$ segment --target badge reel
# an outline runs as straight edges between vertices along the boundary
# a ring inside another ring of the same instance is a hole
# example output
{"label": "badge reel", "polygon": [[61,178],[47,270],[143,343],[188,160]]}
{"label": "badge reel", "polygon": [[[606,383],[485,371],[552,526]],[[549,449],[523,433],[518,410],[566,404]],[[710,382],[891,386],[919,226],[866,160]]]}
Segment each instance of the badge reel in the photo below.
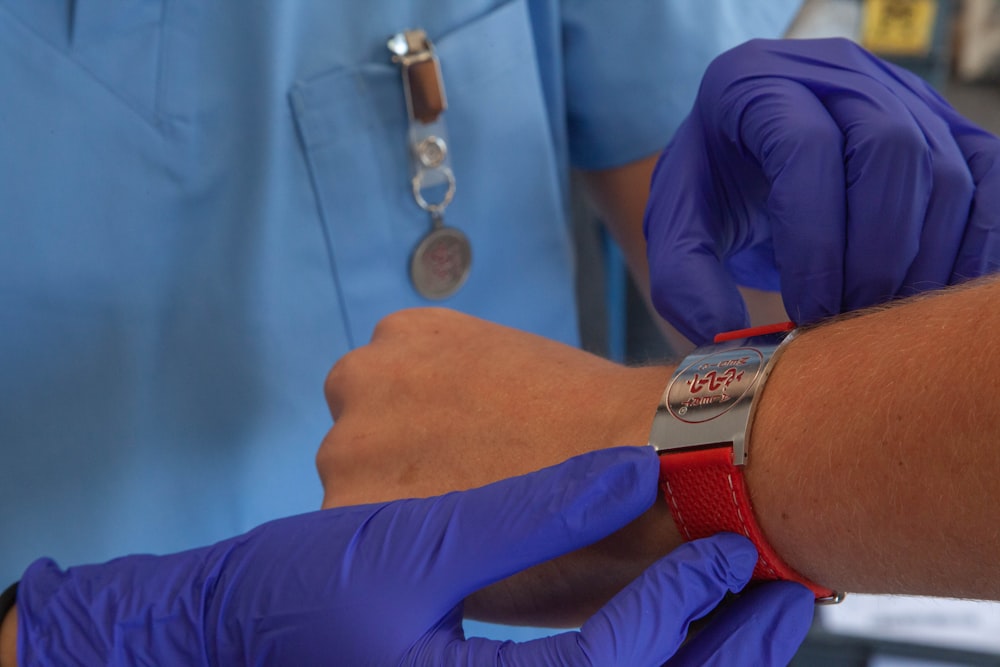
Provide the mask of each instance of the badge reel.
{"label": "badge reel", "polygon": [[430,214],[432,228],[416,246],[410,259],[410,276],[414,287],[424,298],[437,300],[445,299],[459,290],[469,276],[471,264],[471,245],[466,235],[458,229],[444,224],[444,211],[453,199],[457,187],[451,166],[443,113],[448,108],[438,60],[424,30],[407,30],[392,37],[387,44],[394,62],[400,64],[409,120],[408,139],[412,171],[411,184],[413,197],[418,206]]}

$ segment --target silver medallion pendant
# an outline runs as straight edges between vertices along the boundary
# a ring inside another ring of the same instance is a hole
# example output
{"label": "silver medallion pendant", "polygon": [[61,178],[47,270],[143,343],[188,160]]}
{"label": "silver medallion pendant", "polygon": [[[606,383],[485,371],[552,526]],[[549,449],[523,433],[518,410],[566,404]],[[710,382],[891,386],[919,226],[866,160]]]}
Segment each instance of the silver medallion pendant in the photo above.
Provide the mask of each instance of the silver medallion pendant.
{"label": "silver medallion pendant", "polygon": [[[443,215],[456,193],[456,180],[450,164],[450,151],[446,139],[444,114],[448,107],[439,62],[432,43],[423,29],[411,29],[394,35],[387,44],[394,62],[400,65],[409,121],[407,136],[412,166],[411,187],[414,200],[419,207],[430,214],[432,227],[415,248],[410,259],[410,277],[415,290],[426,299],[437,300],[448,298],[460,289],[468,278],[471,264],[471,247],[468,237],[458,229],[444,225]],[[435,195],[430,202],[425,197],[425,190]]]}
{"label": "silver medallion pendant", "polygon": [[470,272],[471,262],[471,245],[466,235],[456,228],[436,225],[419,243],[412,254],[410,266],[411,280],[417,292],[427,299],[438,300],[447,298],[453,294],[464,284]]}

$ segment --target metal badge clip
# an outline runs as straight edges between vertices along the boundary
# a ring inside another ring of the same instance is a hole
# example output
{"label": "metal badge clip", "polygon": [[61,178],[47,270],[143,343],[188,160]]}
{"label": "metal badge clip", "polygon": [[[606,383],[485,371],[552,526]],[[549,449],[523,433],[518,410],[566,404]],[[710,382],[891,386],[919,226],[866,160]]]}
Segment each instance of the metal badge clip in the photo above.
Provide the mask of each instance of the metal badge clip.
{"label": "metal badge clip", "polygon": [[412,120],[425,124],[433,123],[448,106],[439,63],[433,49],[433,45],[423,30],[418,29],[399,32],[388,41],[388,48],[394,54],[392,60],[402,66],[404,89],[409,116]]}
{"label": "metal badge clip", "polygon": [[440,65],[431,41],[422,29],[404,30],[390,38],[387,45],[392,55],[392,61],[400,65],[409,122],[407,139],[410,151],[412,194],[417,205],[431,215],[432,228],[415,247],[410,264],[411,281],[418,293],[428,299],[439,300],[451,296],[463,285],[469,274],[471,263],[471,247],[468,238],[459,230],[444,224],[444,212],[455,196],[456,182],[452,168],[444,118],[447,102]]}

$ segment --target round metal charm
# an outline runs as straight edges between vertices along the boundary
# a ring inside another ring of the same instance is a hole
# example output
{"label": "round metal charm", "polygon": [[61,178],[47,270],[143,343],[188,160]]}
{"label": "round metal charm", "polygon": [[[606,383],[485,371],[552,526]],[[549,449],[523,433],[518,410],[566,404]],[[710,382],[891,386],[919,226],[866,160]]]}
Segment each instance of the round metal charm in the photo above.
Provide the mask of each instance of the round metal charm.
{"label": "round metal charm", "polygon": [[471,260],[471,246],[465,234],[453,227],[440,226],[434,229],[423,238],[413,252],[410,267],[411,279],[416,291],[426,298],[436,300],[444,299],[455,293],[465,282],[470,272]]}
{"label": "round metal charm", "polygon": [[666,407],[676,419],[691,424],[708,422],[724,415],[746,398],[752,399],[765,363],[764,354],[752,347],[737,347],[704,355],[676,371],[666,391]]}

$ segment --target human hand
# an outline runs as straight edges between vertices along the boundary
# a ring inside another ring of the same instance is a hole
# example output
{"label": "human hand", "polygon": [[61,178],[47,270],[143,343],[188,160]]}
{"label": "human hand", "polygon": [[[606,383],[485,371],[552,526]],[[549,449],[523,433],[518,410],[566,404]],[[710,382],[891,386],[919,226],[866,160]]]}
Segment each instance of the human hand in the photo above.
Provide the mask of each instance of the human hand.
{"label": "human hand", "polygon": [[[163,557],[131,556],[100,565],[59,570],[51,560],[42,559],[27,569],[18,594],[20,665],[163,664],[210,665],[253,664],[437,664],[495,664],[499,654],[507,664],[658,665],[678,648],[689,622],[711,610],[726,593],[745,586],[756,561],[756,552],[746,539],[728,533],[685,546],[661,561],[583,626],[582,631],[520,645],[463,637],[461,600],[473,590],[510,573],[598,539],[640,514],[656,498],[657,460],[650,448],[619,448],[585,455],[539,472],[470,491],[434,498],[322,511],[270,522],[244,535],[209,547]],[[789,657],[807,629],[812,599],[800,589],[773,589],[752,593],[717,620],[695,643],[725,665],[737,649],[745,654]]]}
{"label": "human hand", "polygon": [[736,284],[781,291],[789,316],[800,323],[994,272],[1000,265],[1000,140],[965,120],[919,77],[880,60],[846,39],[751,41],[720,56],[708,67],[693,110],[661,157],[653,177],[645,219],[652,297],[659,312],[695,343],[707,342],[716,333],[750,325]]}
{"label": "human hand", "polygon": [[[480,485],[545,467],[590,449],[646,442],[658,399],[670,372],[663,368],[629,369],[559,343],[442,308],[402,310],[378,323],[371,342],[340,359],[327,377],[326,394],[335,422],[317,454],[317,465],[325,490],[324,508],[408,497],[424,497]],[[578,625],[630,581],[680,541],[665,503],[658,503],[627,529],[589,548],[522,573],[476,594],[466,604],[467,615],[490,621],[553,626]]]}
{"label": "human hand", "polygon": [[563,344],[444,308],[418,308],[393,313],[378,323],[370,342],[340,358],[328,375],[324,389],[334,422],[317,454],[317,465],[325,490],[324,507],[338,506],[431,495],[478,486],[548,466],[585,451],[617,445],[646,443],[653,414],[669,372],[663,368],[631,369]]}

